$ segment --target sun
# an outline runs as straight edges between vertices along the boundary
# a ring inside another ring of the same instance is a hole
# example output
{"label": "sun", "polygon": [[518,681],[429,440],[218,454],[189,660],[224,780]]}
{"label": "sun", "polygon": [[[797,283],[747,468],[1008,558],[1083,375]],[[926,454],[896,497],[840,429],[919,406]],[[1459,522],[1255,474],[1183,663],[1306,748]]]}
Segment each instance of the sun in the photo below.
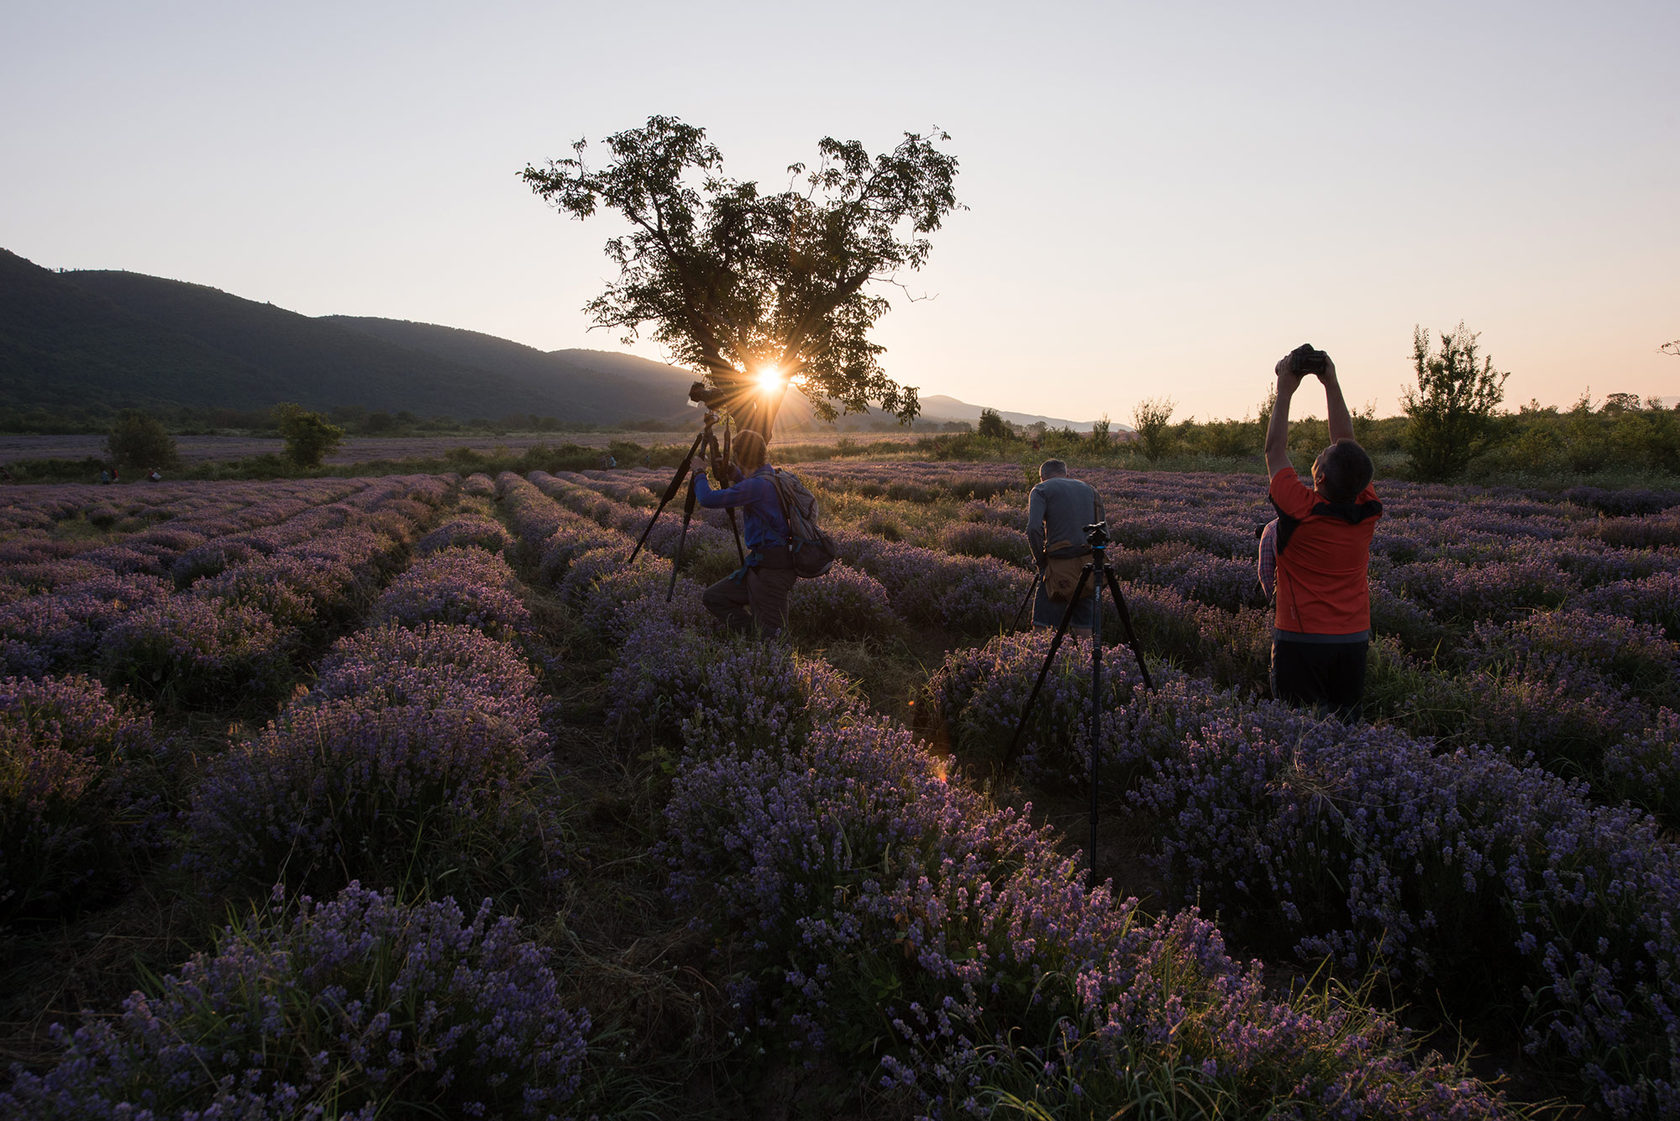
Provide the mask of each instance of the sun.
{"label": "sun", "polygon": [[766,365],[758,369],[756,379],[760,390],[764,392],[772,392],[782,388],[786,380],[781,367],[774,365]]}

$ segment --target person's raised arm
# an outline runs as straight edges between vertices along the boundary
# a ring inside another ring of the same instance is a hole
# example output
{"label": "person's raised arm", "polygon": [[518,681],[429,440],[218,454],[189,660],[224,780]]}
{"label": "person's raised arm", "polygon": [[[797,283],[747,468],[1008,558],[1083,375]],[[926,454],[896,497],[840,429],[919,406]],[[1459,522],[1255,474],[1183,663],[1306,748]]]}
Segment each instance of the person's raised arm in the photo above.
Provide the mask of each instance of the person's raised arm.
{"label": "person's raised arm", "polygon": [[1350,414],[1337,378],[1334,363],[1326,356],[1325,369],[1319,376],[1326,390],[1329,439],[1332,444],[1344,439],[1354,439],[1354,430]]}
{"label": "person's raised arm", "polygon": [[1280,470],[1291,466],[1288,455],[1288,418],[1291,398],[1301,378],[1291,371],[1291,358],[1287,355],[1276,365],[1277,383],[1276,396],[1268,426],[1265,443],[1265,453],[1268,477],[1275,476]]}

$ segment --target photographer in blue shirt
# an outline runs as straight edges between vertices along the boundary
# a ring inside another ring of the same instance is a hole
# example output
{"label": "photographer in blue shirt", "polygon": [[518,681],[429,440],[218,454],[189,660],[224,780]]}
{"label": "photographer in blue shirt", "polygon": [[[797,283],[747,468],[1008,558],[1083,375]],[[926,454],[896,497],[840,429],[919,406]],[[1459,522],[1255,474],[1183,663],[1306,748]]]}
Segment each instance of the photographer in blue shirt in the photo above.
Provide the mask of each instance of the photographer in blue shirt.
{"label": "photographer in blue shirt", "polygon": [[732,486],[714,490],[707,477],[707,463],[698,455],[691,462],[698,505],[708,508],[741,508],[743,512],[743,543],[748,552],[743,567],[705,589],[702,604],[732,631],[746,633],[755,628],[765,637],[777,637],[786,623],[787,597],[797,580],[788,546],[789,532],[773,480],[774,468],[769,464],[766,441],[758,432],[747,430],[736,433],[733,445]]}

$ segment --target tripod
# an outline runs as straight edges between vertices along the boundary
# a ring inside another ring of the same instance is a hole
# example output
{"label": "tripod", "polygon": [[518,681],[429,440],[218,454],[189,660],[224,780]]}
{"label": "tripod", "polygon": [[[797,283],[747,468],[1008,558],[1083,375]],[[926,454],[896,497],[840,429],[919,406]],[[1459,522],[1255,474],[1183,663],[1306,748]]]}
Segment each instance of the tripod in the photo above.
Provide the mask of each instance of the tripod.
{"label": "tripod", "polygon": [[1092,552],[1092,560],[1084,566],[1079,580],[1063,614],[1035,684],[1026,703],[1003,763],[1006,768],[1014,761],[1033,706],[1046,679],[1057,652],[1069,628],[1073,613],[1089,583],[1091,589],[1092,627],[1092,686],[1089,717],[1090,765],[1090,837],[1088,851],[1088,886],[1094,887],[1096,880],[1096,854],[1099,805],[1100,721],[1102,706],[1102,687],[1101,594],[1105,584],[1114,598],[1127,642],[1135,656],[1145,689],[1153,689],[1152,683],[1113,568],[1106,560],[1106,548],[1110,540],[1106,521],[1084,527]]}
{"label": "tripod", "polygon": [[[691,461],[704,450],[716,473],[723,478],[730,458],[729,431],[725,426],[723,445],[721,449],[713,428],[721,416],[718,412],[707,410],[702,430],[696,437],[689,451],[680,462],[630,557],[632,563],[640,552],[660,514],[682,487],[684,479],[688,479],[681,533],[672,563],[672,571],[666,597],[668,603],[672,597],[683,548],[696,504],[696,492],[693,478],[689,477]],[[741,562],[746,563],[735,509],[727,510]]]}

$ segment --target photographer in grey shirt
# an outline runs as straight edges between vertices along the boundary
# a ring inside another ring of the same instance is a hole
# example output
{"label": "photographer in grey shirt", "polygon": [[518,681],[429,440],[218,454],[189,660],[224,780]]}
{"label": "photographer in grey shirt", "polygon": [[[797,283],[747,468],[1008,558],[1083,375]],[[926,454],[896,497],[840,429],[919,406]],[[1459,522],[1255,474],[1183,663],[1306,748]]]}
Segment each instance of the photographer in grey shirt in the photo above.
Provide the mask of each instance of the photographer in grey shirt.
{"label": "photographer in grey shirt", "polygon": [[[1029,494],[1027,533],[1029,547],[1042,578],[1034,601],[1033,624],[1052,627],[1059,626],[1091,550],[1087,540],[1086,527],[1106,519],[1101,499],[1089,484],[1069,477],[1066,462],[1053,458],[1040,465],[1040,481]],[[1089,636],[1093,624],[1091,598],[1083,596],[1074,605],[1068,628],[1082,637]]]}

